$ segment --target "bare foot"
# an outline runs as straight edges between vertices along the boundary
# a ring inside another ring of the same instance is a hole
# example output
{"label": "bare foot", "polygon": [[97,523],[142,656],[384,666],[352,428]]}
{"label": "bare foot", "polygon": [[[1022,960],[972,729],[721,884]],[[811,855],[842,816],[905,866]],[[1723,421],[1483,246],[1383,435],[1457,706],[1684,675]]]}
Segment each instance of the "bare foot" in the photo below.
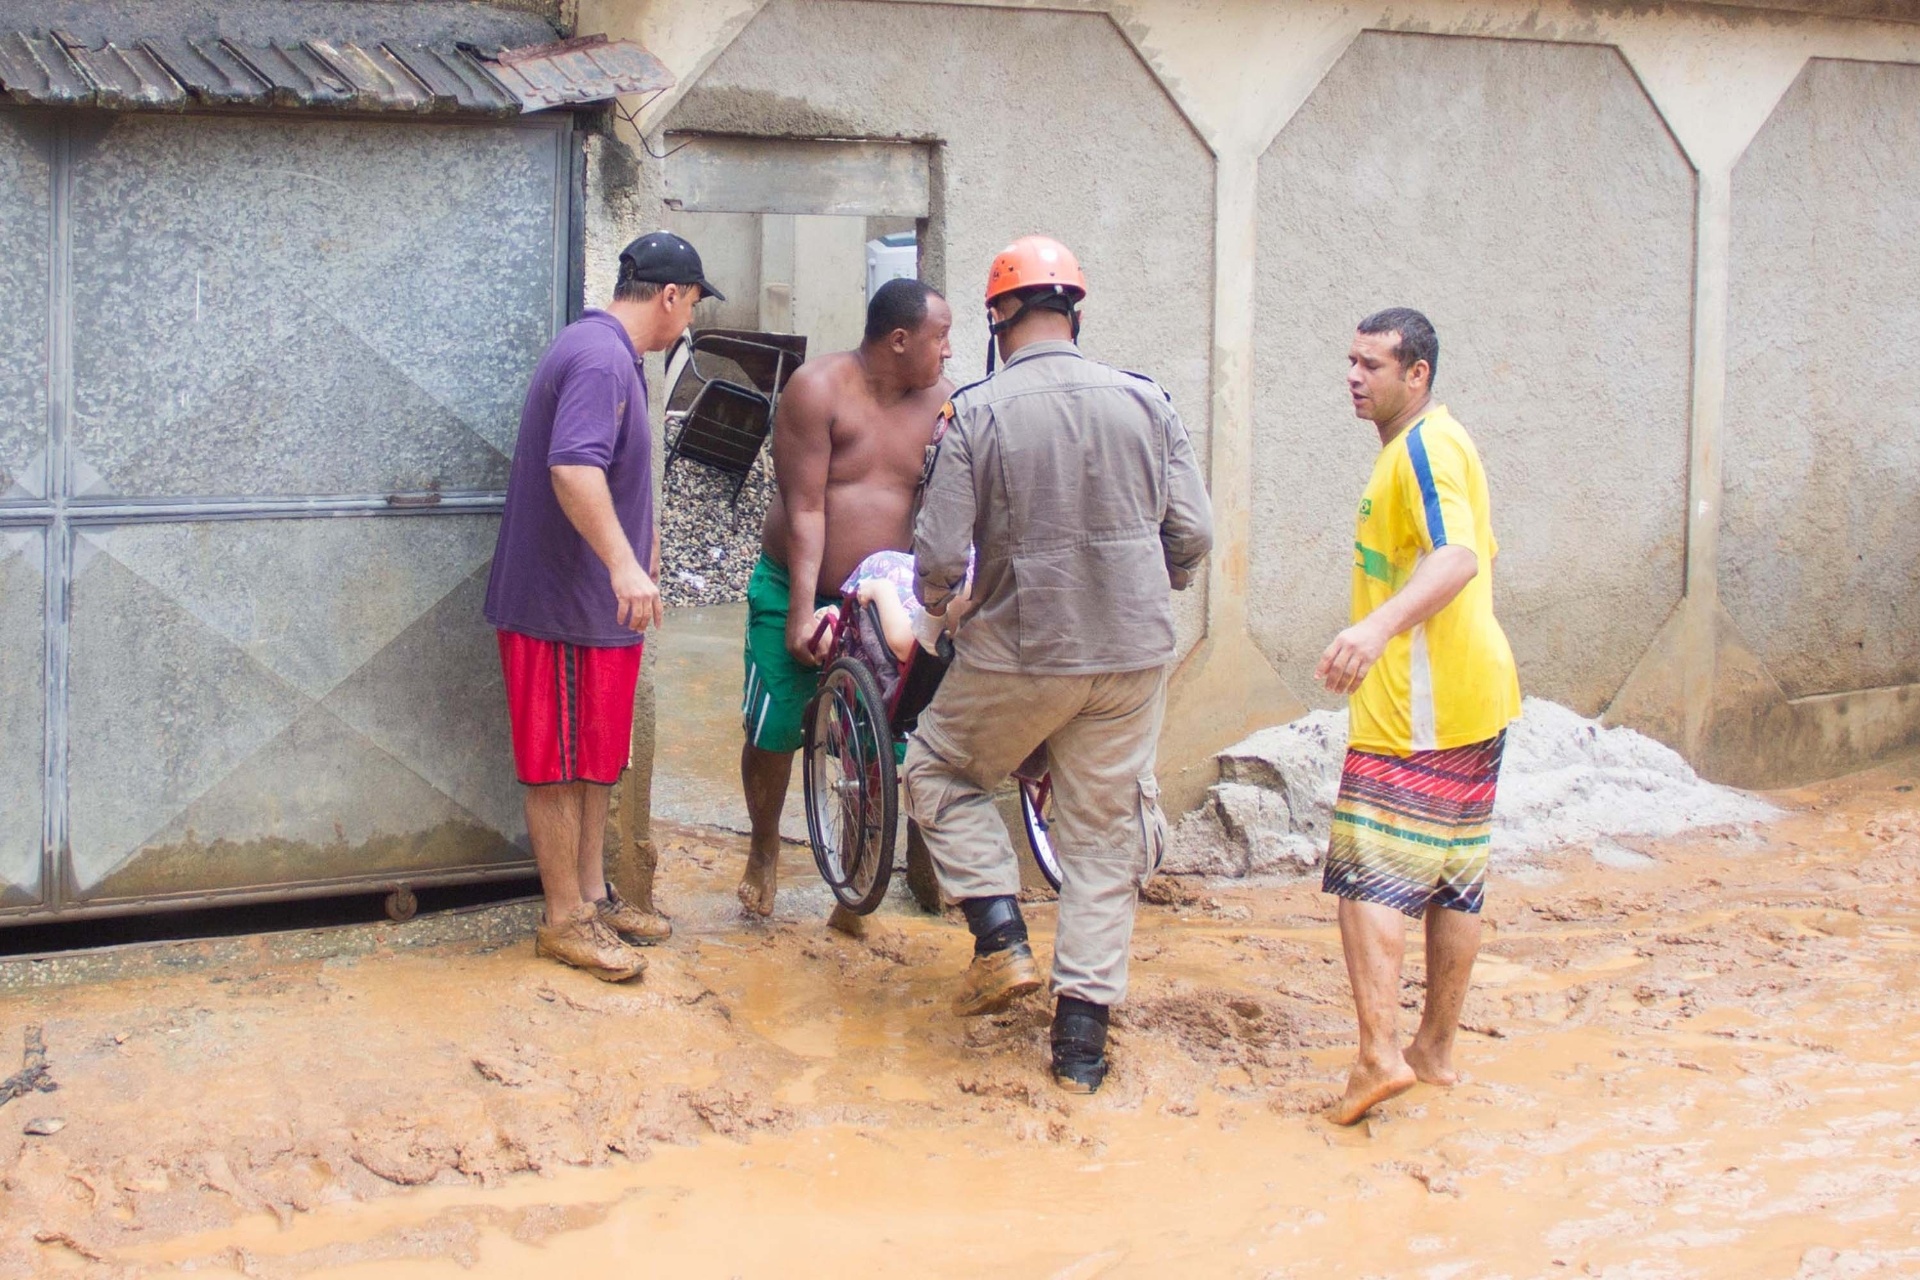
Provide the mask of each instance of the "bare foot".
{"label": "bare foot", "polygon": [[1325,1112],[1328,1119],[1339,1125],[1352,1125],[1361,1120],[1371,1108],[1412,1088],[1419,1081],[1415,1072],[1403,1059],[1391,1065],[1372,1067],[1357,1062],[1350,1073],[1344,1095]]}
{"label": "bare foot", "polygon": [[1458,1083],[1459,1075],[1450,1062],[1450,1053],[1429,1051],[1417,1038],[1408,1047],[1404,1054],[1405,1061],[1412,1069],[1420,1082],[1441,1087],[1451,1087]]}
{"label": "bare foot", "polygon": [[836,904],[827,921],[829,927],[856,939],[866,937],[868,929],[868,917],[848,910],[844,905]]}
{"label": "bare foot", "polygon": [[773,912],[777,887],[778,851],[765,857],[750,851],[746,868],[737,890],[737,895],[745,911],[761,918],[770,917]]}

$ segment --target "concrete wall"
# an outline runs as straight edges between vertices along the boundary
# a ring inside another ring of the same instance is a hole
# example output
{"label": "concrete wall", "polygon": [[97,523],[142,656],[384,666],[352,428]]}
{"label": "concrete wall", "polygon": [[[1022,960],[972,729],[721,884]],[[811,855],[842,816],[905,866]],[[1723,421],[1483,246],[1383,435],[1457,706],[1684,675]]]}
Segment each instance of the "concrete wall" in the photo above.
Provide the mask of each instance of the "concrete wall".
{"label": "concrete wall", "polygon": [[753,329],[759,326],[762,228],[759,215],[735,213],[685,213],[671,209],[663,211],[659,225],[683,236],[698,247],[708,275],[727,296],[725,302],[707,301],[699,307],[698,323],[703,327]]}
{"label": "concrete wall", "polygon": [[1501,542],[1495,598],[1531,691],[1595,715],[1606,706],[1681,596],[1683,576],[1694,175],[1619,53],[1605,46],[1377,33],[1361,34],[1260,160],[1255,357],[1255,452],[1249,617],[1255,637],[1291,687],[1306,693],[1320,652],[1346,621],[1354,506],[1379,447],[1373,424],[1353,419],[1344,381],[1353,326],[1366,312],[1390,305],[1418,306],[1434,321],[1442,343],[1436,394],[1473,433],[1489,469]]}
{"label": "concrete wall", "polygon": [[845,216],[797,216],[792,219],[792,331],[809,335],[809,351],[845,350],[859,345],[864,335],[866,307],[866,218]]}
{"label": "concrete wall", "polygon": [[1734,172],[1728,343],[1726,498],[1721,524],[1721,592],[1736,626],[1790,698],[1920,681],[1920,398],[1920,95],[1920,67],[1820,60],[1809,63]]}
{"label": "concrete wall", "polygon": [[1211,165],[1207,150],[1111,21],[1102,15],[944,7],[851,0],[775,0],[763,8],[662,121],[671,130],[807,137],[882,137],[934,141],[941,151],[939,236],[948,266],[939,284],[956,300],[955,374],[963,379],[984,364],[986,332],[978,297],[992,253],[1019,234],[1042,230],[1076,246],[1095,291],[1088,305],[1087,346],[1109,360],[1154,371],[1185,408],[1196,436],[1205,435],[1209,360]]}
{"label": "concrete wall", "polygon": [[[1175,800],[1199,794],[1207,750],[1319,701],[1306,670],[1344,611],[1348,529],[1371,450],[1340,395],[1341,357],[1354,318],[1395,301],[1428,308],[1443,334],[1441,392],[1482,443],[1503,547],[1497,594],[1529,688],[1657,734],[1715,776],[1758,785],[1840,771],[1920,740],[1920,643],[1912,626],[1919,540],[1899,519],[1913,493],[1912,412],[1896,388],[1919,348],[1913,227],[1920,219],[1920,25],[1902,0],[1679,6],[1417,0],[1377,8],[1333,0],[852,2],[848,0],[582,0],[579,27],[639,37],[682,78],[641,120],[657,150],[667,128],[794,136],[903,138],[937,143],[926,270],[958,300],[957,370],[974,368],[984,334],[967,297],[993,248],[1018,231],[1048,230],[1076,244],[1095,279],[1086,344],[1099,355],[1152,370],[1173,389],[1208,458],[1222,542],[1186,637],[1203,632],[1176,679],[1161,772]],[[596,157],[597,210],[589,253],[660,220],[657,167],[626,133]]]}
{"label": "concrete wall", "polygon": [[[776,0],[758,11],[660,121],[663,130],[770,136],[904,138],[933,144],[937,153],[925,275],[955,301],[952,377],[966,383],[984,368],[986,331],[979,295],[991,255],[1019,233],[1046,231],[1076,246],[1093,288],[1083,340],[1089,352],[1116,364],[1151,372],[1172,392],[1198,448],[1204,451],[1209,418],[1212,169],[1207,149],[1111,20],[1103,15],[821,0]],[[1194,644],[1204,625],[1203,590],[1179,601],[1183,643]],[[642,217],[657,194],[659,166],[642,165],[633,199]],[[1036,113],[1033,92],[1060,85],[1057,102]],[[1023,86],[1019,93],[992,93],[992,85]]]}
{"label": "concrete wall", "polygon": [[[661,225],[689,239],[700,251],[708,276],[728,295],[726,301],[702,305],[697,321],[701,327],[755,329],[765,327],[809,336],[809,350],[832,351],[858,344],[863,333],[866,307],[866,241],[874,236],[869,225],[883,220],[851,216],[807,216],[726,212],[690,212],[666,208]],[[776,291],[776,305],[768,305],[768,289]]]}

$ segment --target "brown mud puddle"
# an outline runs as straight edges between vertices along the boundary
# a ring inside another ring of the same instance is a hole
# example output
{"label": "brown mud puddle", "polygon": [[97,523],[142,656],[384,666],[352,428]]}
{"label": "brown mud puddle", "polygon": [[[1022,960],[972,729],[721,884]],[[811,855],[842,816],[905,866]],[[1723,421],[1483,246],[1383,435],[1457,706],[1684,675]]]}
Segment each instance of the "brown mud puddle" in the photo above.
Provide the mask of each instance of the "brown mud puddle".
{"label": "brown mud puddle", "polygon": [[[0,1074],[10,1071],[26,1024],[41,1025],[58,1090],[0,1105],[0,1275],[507,1276],[640,1272],[694,1276],[790,1276],[894,1269],[929,1276],[1887,1276],[1920,1274],[1920,993],[1920,813],[1918,760],[1779,798],[1794,812],[1757,836],[1635,845],[1650,865],[1610,870],[1576,849],[1496,879],[1455,1090],[1416,1088],[1352,1131],[1315,1117],[1340,1081],[1353,1039],[1331,908],[1310,882],[1227,886],[1161,881],[1139,923],[1131,1001],[1115,1017],[1113,1076],[1093,1099],[1060,1096],[1044,1078],[1045,1008],[963,1023],[944,1008],[969,947],[961,925],[886,910],[863,941],[831,933],[803,851],[790,852],[780,914],[770,926],[743,925],[730,906],[738,843],[689,830],[668,836],[661,898],[680,927],[641,983],[614,988],[534,959],[525,940],[70,984],[0,997]],[[64,1119],[51,1135],[22,1134],[30,1119]],[[1030,913],[1044,953],[1053,910]],[[1419,998],[1416,933],[1405,1003]]]}

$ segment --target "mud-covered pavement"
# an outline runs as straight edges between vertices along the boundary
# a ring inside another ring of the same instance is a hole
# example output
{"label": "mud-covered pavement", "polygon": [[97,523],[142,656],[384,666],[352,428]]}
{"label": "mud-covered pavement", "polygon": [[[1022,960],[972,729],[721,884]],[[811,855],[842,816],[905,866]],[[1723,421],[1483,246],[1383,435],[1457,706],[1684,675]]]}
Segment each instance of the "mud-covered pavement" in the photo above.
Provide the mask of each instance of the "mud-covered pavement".
{"label": "mud-covered pavement", "polygon": [[[949,984],[969,954],[963,926],[887,910],[863,941],[831,933],[803,851],[789,854],[781,912],[770,926],[743,925],[730,908],[738,842],[691,831],[666,833],[662,900],[681,930],[637,985],[610,987],[536,959],[517,926],[429,947],[387,947],[401,933],[362,930],[325,960],[270,946],[232,947],[201,968],[190,945],[114,966],[132,972],[0,994],[0,1075],[16,1069],[27,1025],[40,1026],[56,1090],[0,1104],[0,1275],[486,1276],[640,1274],[771,1276],[892,1272],[930,1276],[1887,1276],[1920,1274],[1920,1011],[1914,958],[1920,947],[1920,760],[1776,799],[1794,811],[1758,836],[1640,846],[1645,864],[1604,866],[1577,850],[1498,880],[1459,1057],[1467,1079],[1451,1092],[1418,1087],[1351,1131],[1314,1116],[1338,1085],[1353,1039],[1330,904],[1307,882],[1227,887],[1161,880],[1136,936],[1133,995],[1115,1019],[1113,1076],[1095,1098],[1063,1097],[1044,1078],[1045,1007],[964,1023],[945,1013]],[[1053,911],[1036,903],[1031,920],[1044,953]],[[1419,997],[1416,933],[1405,1002]]]}

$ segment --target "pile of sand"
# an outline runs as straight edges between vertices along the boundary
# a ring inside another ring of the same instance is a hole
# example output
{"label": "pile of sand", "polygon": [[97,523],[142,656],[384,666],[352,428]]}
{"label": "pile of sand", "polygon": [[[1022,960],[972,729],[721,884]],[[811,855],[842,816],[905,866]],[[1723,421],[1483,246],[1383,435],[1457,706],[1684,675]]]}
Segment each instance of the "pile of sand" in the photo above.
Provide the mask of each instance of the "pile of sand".
{"label": "pile of sand", "polygon": [[[1621,837],[1661,838],[1704,827],[1744,827],[1777,816],[1773,807],[1747,793],[1705,782],[1675,751],[1630,729],[1606,727],[1550,701],[1528,698],[1508,737],[1495,814],[1492,856],[1496,866],[1564,846],[1589,846],[1602,861],[1628,865],[1641,857],[1614,843]],[[1173,873],[1229,875],[1313,869],[1324,855],[1347,732],[1346,713],[1322,711],[1261,731],[1218,755],[1221,781],[1210,790],[1207,803],[1178,824],[1163,870]]]}

